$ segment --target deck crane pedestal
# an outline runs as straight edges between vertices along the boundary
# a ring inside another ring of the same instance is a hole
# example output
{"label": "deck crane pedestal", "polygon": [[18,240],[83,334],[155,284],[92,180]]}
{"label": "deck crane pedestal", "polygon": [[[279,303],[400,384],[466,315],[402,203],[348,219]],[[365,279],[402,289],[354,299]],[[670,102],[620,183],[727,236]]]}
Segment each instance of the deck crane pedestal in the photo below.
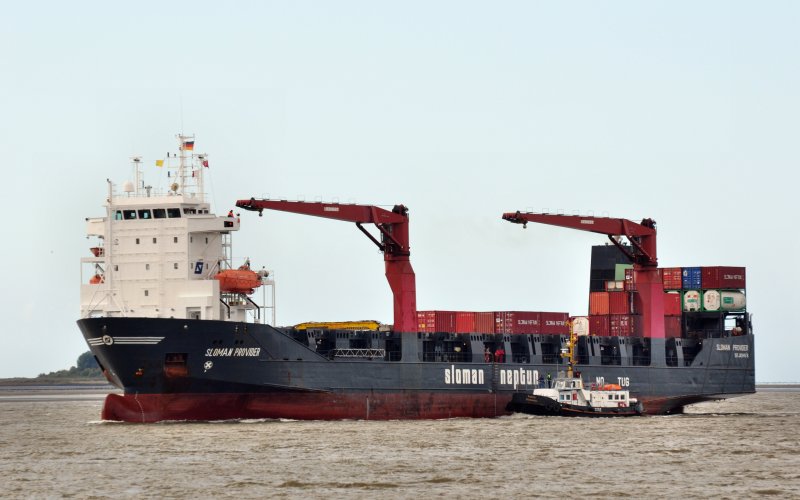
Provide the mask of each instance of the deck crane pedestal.
{"label": "deck crane pedestal", "polygon": [[[634,306],[636,311],[641,311],[643,321],[644,337],[652,339],[665,339],[664,316],[664,295],[662,279],[657,269],[656,222],[651,219],[645,219],[638,223],[625,219],[601,217],[520,212],[502,214],[502,218],[510,222],[522,224],[525,228],[528,222],[533,222],[604,234],[633,262],[634,279],[638,293],[634,295]],[[624,236],[630,243],[630,247],[620,244],[618,238]]]}
{"label": "deck crane pedestal", "polygon": [[[408,209],[402,205],[395,205],[391,211],[376,206],[348,204],[277,200],[251,198],[247,200],[237,200],[236,206],[245,210],[258,211],[259,215],[266,209],[352,222],[384,253],[385,273],[393,293],[394,305],[394,332],[416,332],[418,328],[416,305],[415,275],[410,260]],[[380,233],[380,241],[362,226],[367,223],[375,224]]]}

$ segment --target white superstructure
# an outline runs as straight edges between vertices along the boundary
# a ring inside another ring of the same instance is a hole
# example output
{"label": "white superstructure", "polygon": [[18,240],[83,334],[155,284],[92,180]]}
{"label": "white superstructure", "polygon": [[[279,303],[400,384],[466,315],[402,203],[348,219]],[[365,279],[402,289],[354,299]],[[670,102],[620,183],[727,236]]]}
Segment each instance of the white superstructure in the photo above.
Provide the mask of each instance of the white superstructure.
{"label": "white superstructure", "polygon": [[[203,194],[203,173],[208,164],[207,155],[193,153],[194,136],[177,135],[181,152],[160,161],[171,182],[167,193],[158,193],[142,182],[140,157],[133,158],[136,182],[125,182],[121,193],[117,193],[109,180],[105,217],[87,218],[87,232],[93,257],[82,258],[81,316],[176,318],[244,321],[263,317],[261,308],[245,294],[220,292],[220,282],[213,277],[222,270],[231,269],[231,232],[239,230],[238,216],[217,216],[212,212]],[[272,285],[263,271],[262,283]]]}

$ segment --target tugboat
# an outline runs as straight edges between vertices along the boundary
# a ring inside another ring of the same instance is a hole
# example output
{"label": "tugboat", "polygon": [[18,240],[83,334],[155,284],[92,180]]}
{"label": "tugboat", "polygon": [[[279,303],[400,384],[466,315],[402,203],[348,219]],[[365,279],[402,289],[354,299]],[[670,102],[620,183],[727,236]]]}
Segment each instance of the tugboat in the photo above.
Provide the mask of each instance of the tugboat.
{"label": "tugboat", "polygon": [[506,410],[527,414],[550,416],[575,416],[600,417],[634,416],[644,414],[643,404],[630,396],[629,391],[616,384],[590,384],[589,389],[585,387],[579,371],[573,371],[576,336],[570,321],[570,335],[567,347],[562,350],[562,356],[568,360],[568,369],[566,373],[560,372],[554,381],[552,387],[534,389],[532,393],[528,392],[518,392],[513,395]]}

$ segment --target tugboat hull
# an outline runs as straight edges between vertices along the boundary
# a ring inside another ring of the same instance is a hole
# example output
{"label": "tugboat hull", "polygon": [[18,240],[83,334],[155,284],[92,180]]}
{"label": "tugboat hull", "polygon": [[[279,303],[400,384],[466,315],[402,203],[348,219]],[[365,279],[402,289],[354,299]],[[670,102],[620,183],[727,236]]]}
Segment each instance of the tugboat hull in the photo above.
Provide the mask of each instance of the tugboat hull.
{"label": "tugboat hull", "polygon": [[521,393],[516,393],[507,407],[509,411],[534,415],[553,416],[609,417],[637,416],[642,414],[642,407],[637,404],[635,407],[601,408],[560,403],[550,398],[537,395]]}

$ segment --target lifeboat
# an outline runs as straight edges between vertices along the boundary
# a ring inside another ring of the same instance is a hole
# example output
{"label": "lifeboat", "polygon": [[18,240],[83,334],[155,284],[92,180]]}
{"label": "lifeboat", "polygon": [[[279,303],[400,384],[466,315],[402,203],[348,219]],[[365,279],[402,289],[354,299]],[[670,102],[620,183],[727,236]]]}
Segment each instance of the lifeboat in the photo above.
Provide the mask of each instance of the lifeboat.
{"label": "lifeboat", "polygon": [[214,278],[220,282],[220,291],[227,292],[250,294],[254,293],[255,288],[258,288],[262,283],[259,275],[255,272],[249,269],[240,269],[235,270],[231,269],[220,271]]}
{"label": "lifeboat", "polygon": [[104,283],[104,276],[103,276],[99,274],[96,274],[90,278],[89,283],[92,284],[97,284]]}

